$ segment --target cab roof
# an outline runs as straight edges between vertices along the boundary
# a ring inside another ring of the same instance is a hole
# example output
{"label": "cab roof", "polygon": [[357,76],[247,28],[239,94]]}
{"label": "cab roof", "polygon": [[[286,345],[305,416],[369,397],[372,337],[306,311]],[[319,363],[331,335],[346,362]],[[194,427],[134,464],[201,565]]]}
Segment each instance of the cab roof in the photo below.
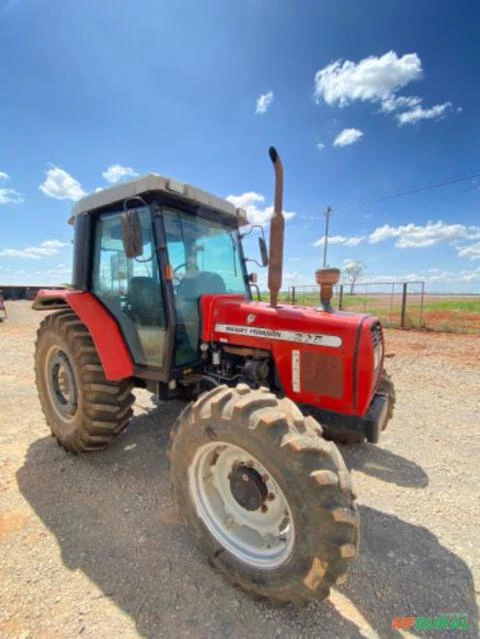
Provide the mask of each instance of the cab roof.
{"label": "cab roof", "polygon": [[111,205],[137,195],[144,195],[150,192],[163,192],[188,202],[205,206],[205,207],[236,218],[240,227],[248,223],[245,210],[236,207],[230,202],[195,187],[170,178],[166,178],[156,174],[147,174],[147,175],[125,182],[113,187],[96,192],[81,199],[73,206],[69,223],[74,224],[76,216],[90,213],[97,209]]}

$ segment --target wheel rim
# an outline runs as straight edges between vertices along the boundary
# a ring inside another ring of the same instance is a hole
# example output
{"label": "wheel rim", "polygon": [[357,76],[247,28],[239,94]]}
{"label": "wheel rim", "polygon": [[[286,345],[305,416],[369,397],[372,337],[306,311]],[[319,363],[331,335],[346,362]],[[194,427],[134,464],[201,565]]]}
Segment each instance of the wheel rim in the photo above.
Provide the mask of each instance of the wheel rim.
{"label": "wheel rim", "polygon": [[[199,448],[189,469],[189,486],[198,514],[217,541],[232,554],[246,563],[256,567],[273,568],[285,562],[292,552],[294,543],[294,526],[291,510],[283,492],[269,471],[252,455],[240,447],[218,441]],[[242,491],[240,483],[245,480],[247,491]]]}
{"label": "wheel rim", "polygon": [[69,421],[73,420],[77,411],[78,401],[78,391],[76,379],[73,367],[67,354],[60,348],[55,346],[50,349],[46,358],[46,377],[48,393],[53,407],[55,411],[62,420]]}

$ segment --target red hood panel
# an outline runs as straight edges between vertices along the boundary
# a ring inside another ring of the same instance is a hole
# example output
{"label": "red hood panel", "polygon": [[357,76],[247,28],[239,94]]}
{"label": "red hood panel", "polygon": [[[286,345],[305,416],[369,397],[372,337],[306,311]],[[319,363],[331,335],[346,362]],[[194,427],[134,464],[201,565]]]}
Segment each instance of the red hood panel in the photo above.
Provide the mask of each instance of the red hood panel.
{"label": "red hood panel", "polygon": [[[231,296],[203,296],[202,301],[203,330],[201,335],[204,341],[225,343],[271,351],[286,395],[298,403],[306,403],[341,413],[354,414],[364,414],[370,402],[373,389],[372,349],[369,329],[373,319],[364,315],[338,312],[332,314],[319,309],[287,306],[270,307],[267,303],[246,301],[243,297]],[[316,378],[321,392],[315,391]],[[358,380],[354,378],[354,369],[357,370]]]}
{"label": "red hood panel", "polygon": [[341,339],[345,331],[355,331],[361,322],[363,315],[339,312],[335,313],[329,313],[319,309],[290,306],[286,305],[273,308],[264,302],[251,302],[236,296],[204,296],[202,300],[202,306],[206,312],[204,324],[204,339],[211,339],[212,334],[223,332],[215,329],[220,325],[237,326],[245,328],[237,333],[243,336],[261,337],[268,340],[271,332],[271,339],[281,339],[281,335],[275,335],[280,331],[292,331],[299,334],[295,341],[321,344],[315,341],[314,334],[320,334],[331,338],[327,341],[331,347],[333,343],[332,337],[337,337]]}

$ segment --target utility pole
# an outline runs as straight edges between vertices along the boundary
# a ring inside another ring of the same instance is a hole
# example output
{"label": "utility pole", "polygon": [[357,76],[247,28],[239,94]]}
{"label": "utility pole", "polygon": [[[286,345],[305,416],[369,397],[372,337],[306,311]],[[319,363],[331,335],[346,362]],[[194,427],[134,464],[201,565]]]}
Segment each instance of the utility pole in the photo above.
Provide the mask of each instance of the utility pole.
{"label": "utility pole", "polygon": [[323,267],[324,269],[327,265],[327,254],[328,242],[329,224],[330,216],[332,212],[332,211],[331,207],[327,206],[326,210],[324,211],[325,219],[326,217],[325,226],[324,246],[323,263]]}

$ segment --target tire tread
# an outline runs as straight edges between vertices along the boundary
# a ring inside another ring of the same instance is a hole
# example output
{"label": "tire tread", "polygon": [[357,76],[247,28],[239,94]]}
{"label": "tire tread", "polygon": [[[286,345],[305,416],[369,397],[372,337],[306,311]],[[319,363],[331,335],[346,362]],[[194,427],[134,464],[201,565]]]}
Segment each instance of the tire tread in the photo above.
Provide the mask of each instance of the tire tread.
{"label": "tire tread", "polygon": [[[35,346],[35,362],[36,384],[43,413],[58,443],[67,451],[75,454],[100,450],[113,441],[127,426],[133,413],[132,407],[135,398],[131,391],[134,385],[128,380],[116,382],[107,380],[96,348],[87,328],[70,308],[49,315],[42,321],[37,331]],[[81,413],[73,432],[67,437],[62,437],[60,430],[56,425],[57,419],[43,386],[46,382],[43,378],[43,363],[41,359],[41,343],[51,333],[63,337],[70,350],[74,365],[78,373],[77,378],[78,392],[81,397],[78,409]]]}

